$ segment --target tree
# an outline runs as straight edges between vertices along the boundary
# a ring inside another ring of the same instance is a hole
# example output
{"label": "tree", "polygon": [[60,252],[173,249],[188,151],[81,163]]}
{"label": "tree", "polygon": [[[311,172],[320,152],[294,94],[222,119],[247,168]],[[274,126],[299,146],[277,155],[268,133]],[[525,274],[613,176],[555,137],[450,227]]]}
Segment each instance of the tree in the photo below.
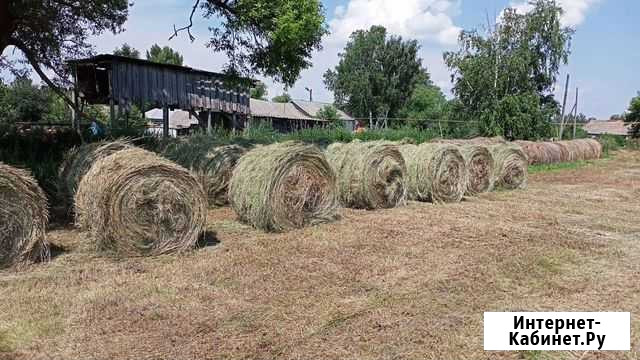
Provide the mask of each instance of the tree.
{"label": "tree", "polygon": [[273,102],[280,103],[286,103],[291,102],[292,99],[291,96],[287,93],[286,92],[282,94],[274,97],[272,99]]}
{"label": "tree", "polygon": [[0,118],[0,122],[10,123],[21,122],[33,122],[46,121],[59,122],[68,119],[69,115],[68,109],[58,96],[50,89],[46,87],[39,87],[33,84],[31,79],[27,77],[18,77],[8,86],[3,86],[0,92],[0,108],[2,111],[2,118]]}
{"label": "tree", "polygon": [[295,83],[301,71],[311,66],[310,60],[313,50],[321,50],[321,37],[328,33],[325,21],[324,10],[320,0],[200,0],[196,0],[189,19],[189,25],[175,30],[171,38],[177,36],[180,31],[187,30],[192,41],[195,39],[190,32],[193,22],[194,13],[200,8],[205,18],[213,19],[211,27],[211,38],[207,46],[217,52],[224,52],[229,60],[224,71],[231,75],[241,75],[250,76],[257,73],[270,77],[289,86]]}
{"label": "tree", "polygon": [[536,0],[531,11],[526,14],[520,14],[511,8],[506,9],[494,29],[484,37],[477,31],[463,31],[459,36],[460,49],[456,52],[445,52],[444,57],[445,62],[452,71],[453,91],[462,105],[460,109],[466,113],[463,117],[478,121],[481,133],[488,136],[501,135],[510,138],[533,139],[546,136],[552,132],[551,120],[559,113],[559,107],[553,96],[553,89],[557,79],[560,65],[568,63],[569,47],[573,32],[571,28],[561,26],[560,19],[563,10],[553,0]]}
{"label": "tree", "polygon": [[125,43],[119,48],[114,49],[113,54],[115,55],[138,59],[140,58],[140,52],[126,43]]}
{"label": "tree", "polygon": [[408,119],[408,125],[423,128],[427,128],[431,124],[436,124],[441,123],[445,115],[447,105],[447,101],[444,95],[440,89],[429,81],[428,83],[422,83],[417,86],[403,108],[399,112],[401,117]]}
{"label": "tree", "polygon": [[378,119],[376,126],[387,123],[387,119],[398,115],[400,109],[404,106],[406,101],[412,94],[415,87],[424,77],[425,72],[417,55],[419,47],[416,40],[403,41],[401,37],[392,36],[388,38],[386,28],[379,26],[374,26],[367,30],[359,30],[351,34],[350,40],[341,54],[339,63],[334,70],[328,70],[324,75],[324,80],[326,87],[334,93],[335,104],[340,108],[347,111],[358,118],[366,118],[372,115]]}
{"label": "tree", "polygon": [[625,117],[625,122],[630,123],[631,125],[631,133],[632,137],[636,138],[640,137],[640,92],[638,92],[638,95],[631,100],[629,108],[627,113]]}
{"label": "tree", "polygon": [[[22,1],[0,0],[0,55],[9,45],[18,48],[26,61],[10,61],[0,57],[0,67],[6,68],[17,74],[25,74],[26,68],[22,65],[27,62],[51,89],[59,93],[68,104],[73,105],[72,101],[59,89],[58,85],[64,85],[69,76],[64,61],[71,58],[85,57],[92,53],[92,47],[88,42],[91,37],[107,31],[117,33],[123,30],[123,25],[128,15],[128,0],[99,0],[77,1],[58,0],[42,1]],[[52,80],[47,74],[48,70],[57,77]]]}
{"label": "tree", "polygon": [[183,56],[176,51],[167,46],[161,47],[155,43],[146,53],[147,60],[158,63],[176,65],[183,66]]}
{"label": "tree", "polygon": [[268,95],[268,91],[266,85],[262,82],[258,82],[255,86],[251,88],[250,93],[250,97],[254,99],[262,100],[266,100],[266,99]]}
{"label": "tree", "polygon": [[325,105],[317,112],[316,116],[320,119],[328,122],[329,126],[332,128],[339,128],[343,126],[340,115],[335,107],[331,105]]}

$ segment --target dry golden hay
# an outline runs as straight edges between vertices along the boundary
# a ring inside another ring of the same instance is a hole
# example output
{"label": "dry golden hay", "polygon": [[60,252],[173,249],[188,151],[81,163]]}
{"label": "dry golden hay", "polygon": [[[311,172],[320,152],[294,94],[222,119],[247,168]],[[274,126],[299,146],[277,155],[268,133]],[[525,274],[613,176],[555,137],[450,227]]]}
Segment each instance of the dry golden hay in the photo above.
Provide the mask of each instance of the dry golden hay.
{"label": "dry golden hay", "polygon": [[528,169],[528,162],[526,154],[523,152],[521,147],[516,144],[510,144],[494,145],[490,146],[490,150],[493,156],[495,162],[494,179],[495,187],[507,189],[523,189],[527,187]]}
{"label": "dry golden hay", "polygon": [[331,221],[337,218],[337,210],[336,177],[321,150],[314,146],[291,141],[258,147],[250,151],[240,158],[233,172],[229,185],[229,201],[240,220],[262,230],[278,232]]}
{"label": "dry golden hay", "polygon": [[327,158],[337,176],[339,200],[344,207],[367,209],[392,208],[404,204],[406,199],[406,176],[407,170],[405,162],[397,144],[382,141],[366,142],[354,141],[350,143],[334,143],[326,149]]}
{"label": "dry golden hay", "polygon": [[474,196],[478,194],[490,191],[493,187],[495,162],[490,150],[485,145],[464,145],[459,148],[465,160],[465,164],[468,172],[467,186],[465,194],[469,196]]}
{"label": "dry golden hay", "polygon": [[98,250],[121,256],[135,256],[156,255],[189,249],[194,247],[205,228],[207,209],[206,195],[200,183],[189,171],[172,162],[138,147],[119,151],[109,156],[98,160],[80,182],[75,199],[77,224],[89,232]]}
{"label": "dry golden hay", "polygon": [[43,261],[49,259],[49,247],[44,235],[48,221],[48,205],[46,196],[35,180],[27,171],[19,169],[0,163],[0,268],[15,266],[19,266],[32,261]]}
{"label": "dry golden hay", "polygon": [[514,142],[522,147],[529,160],[529,164],[548,164],[596,159],[601,157],[601,146],[598,141],[591,139],[580,139],[576,140],[553,142],[542,142],[520,141]]}
{"label": "dry golden hay", "polygon": [[247,152],[246,148],[236,145],[228,145],[214,148],[208,152],[201,161],[193,166],[192,170],[196,175],[202,184],[207,193],[210,206],[222,206],[228,204],[228,188],[232,173],[239,159]]}
{"label": "dry golden hay", "polygon": [[404,145],[400,147],[401,152],[405,159],[407,168],[407,192],[409,200],[430,201],[435,203],[448,202],[460,202],[467,188],[467,179],[468,175],[464,158],[456,145],[430,143],[418,145]]}
{"label": "dry golden hay", "polygon": [[68,209],[72,209],[73,200],[79,184],[83,177],[97,161],[114,153],[121,150],[133,147],[127,139],[124,140],[118,140],[110,142],[103,141],[84,145],[74,148],[67,153],[59,171],[57,186],[59,200],[62,201],[64,206]]}

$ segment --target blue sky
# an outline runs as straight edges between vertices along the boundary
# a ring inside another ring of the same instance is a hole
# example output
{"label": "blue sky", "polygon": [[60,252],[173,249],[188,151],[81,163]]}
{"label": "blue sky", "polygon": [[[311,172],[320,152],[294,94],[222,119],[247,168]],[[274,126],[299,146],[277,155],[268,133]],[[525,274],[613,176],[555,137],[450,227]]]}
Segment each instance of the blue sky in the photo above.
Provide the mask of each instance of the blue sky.
{"label": "blue sky", "polygon": [[[419,40],[422,47],[420,54],[434,81],[448,94],[450,88],[449,73],[442,61],[442,51],[456,49],[456,37],[459,30],[474,28],[486,24],[487,13],[492,20],[508,5],[526,11],[526,0],[324,0],[328,24],[332,33],[323,40],[324,50],[313,55],[313,68],[306,70],[293,88],[288,90],[294,98],[306,98],[305,86],[313,87],[315,100],[331,102],[332,96],[322,84],[322,74],[337,63],[337,56],[352,31],[378,24],[386,26],[390,32]],[[630,100],[640,89],[640,72],[636,70],[640,60],[640,51],[637,46],[640,33],[637,16],[640,12],[640,0],[557,0],[565,10],[564,23],[576,28],[569,65],[562,68],[561,80],[568,71],[572,76],[569,106],[573,105],[575,88],[580,87],[579,111],[603,119],[626,110]],[[171,41],[167,40],[175,23],[179,27],[186,23],[192,2],[181,0],[137,0],[131,10],[125,32],[117,35],[105,34],[92,40],[98,52],[110,52],[125,41],[139,50],[147,49],[153,44],[168,45],[183,53],[186,65],[214,71],[220,70],[225,61],[224,55],[214,53],[204,46],[208,38],[208,25],[212,22],[196,15],[194,32],[198,40],[191,44],[185,34]],[[264,78],[269,87],[269,95],[274,96],[282,92],[284,87]],[[555,88],[559,99],[563,79]]]}

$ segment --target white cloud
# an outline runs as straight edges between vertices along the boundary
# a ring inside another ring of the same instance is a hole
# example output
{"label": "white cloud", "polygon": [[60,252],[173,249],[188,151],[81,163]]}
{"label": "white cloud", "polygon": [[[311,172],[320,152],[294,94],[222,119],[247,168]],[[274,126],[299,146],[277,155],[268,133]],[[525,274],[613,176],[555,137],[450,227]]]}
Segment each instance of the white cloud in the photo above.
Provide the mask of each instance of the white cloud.
{"label": "white cloud", "polygon": [[459,9],[459,1],[453,0],[351,0],[347,6],[338,6],[334,11],[335,18],[329,22],[331,33],[328,43],[344,43],[353,31],[368,28],[373,25],[382,25],[392,34],[422,40],[426,40],[445,45],[455,44],[461,28],[454,25],[452,17]]}
{"label": "white cloud", "polygon": [[[601,0],[558,0],[558,4],[563,8],[564,12],[561,19],[562,25],[574,27],[581,24],[586,19],[586,14],[591,7]],[[531,10],[532,6],[526,1],[519,1],[517,2],[513,2],[509,5],[515,9],[520,13],[525,13]]]}

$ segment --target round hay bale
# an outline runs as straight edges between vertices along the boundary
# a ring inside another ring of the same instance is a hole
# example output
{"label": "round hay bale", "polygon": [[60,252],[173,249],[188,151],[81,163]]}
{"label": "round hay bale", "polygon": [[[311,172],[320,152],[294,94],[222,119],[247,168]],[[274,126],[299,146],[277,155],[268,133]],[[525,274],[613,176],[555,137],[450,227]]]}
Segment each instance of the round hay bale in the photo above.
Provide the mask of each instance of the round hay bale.
{"label": "round hay bale", "polygon": [[450,202],[460,202],[467,188],[467,179],[468,175],[464,157],[455,145],[430,143],[419,145],[405,145],[400,147],[401,152],[405,159],[407,166],[407,191],[409,199],[421,201],[430,201],[435,203]]}
{"label": "round hay bale", "polygon": [[405,178],[407,171],[405,160],[396,144],[382,141],[364,142],[354,141],[350,143],[335,143],[329,146],[326,152],[328,160],[337,175],[338,195],[342,205],[349,208],[367,209],[390,208],[396,207],[404,204],[406,199],[406,189]]}
{"label": "round hay bale", "polygon": [[239,159],[248,151],[243,147],[236,145],[228,145],[226,146],[216,147],[208,152],[201,161],[193,165],[192,171],[194,172],[202,184],[207,193],[209,206],[223,206],[229,203],[228,198],[228,188],[232,173]]}
{"label": "round hay bale", "polygon": [[98,250],[124,256],[137,256],[156,255],[193,248],[205,228],[207,208],[206,195],[200,183],[189,171],[172,162],[138,147],[119,151],[109,156],[98,160],[80,182],[75,199],[77,224],[88,230]]}
{"label": "round hay bale", "polygon": [[527,184],[528,170],[528,162],[527,157],[520,147],[514,144],[506,144],[504,145],[495,145],[490,147],[495,162],[494,181],[495,186],[506,189],[521,189],[526,188]]}
{"label": "round hay bale", "polygon": [[229,200],[232,207],[242,221],[262,230],[278,232],[331,221],[337,218],[337,210],[336,177],[321,150],[314,146],[291,141],[258,147],[246,153],[238,162],[233,172],[229,185]]}
{"label": "round hay bale", "polygon": [[21,265],[33,261],[43,261],[49,259],[49,247],[45,237],[45,232],[48,221],[48,205],[46,196],[35,180],[27,171],[19,169],[0,163],[0,268]]}
{"label": "round hay bale", "polygon": [[467,186],[465,194],[469,196],[474,196],[478,194],[490,191],[493,187],[495,162],[490,151],[486,146],[480,145],[465,145],[460,147],[460,151],[464,158],[468,175],[467,180]]}
{"label": "round hay bale", "polygon": [[110,142],[103,141],[84,145],[74,148],[67,153],[63,162],[59,169],[57,187],[58,193],[58,197],[66,209],[72,209],[73,200],[79,184],[83,177],[97,161],[121,150],[133,147],[128,140],[117,140]]}

